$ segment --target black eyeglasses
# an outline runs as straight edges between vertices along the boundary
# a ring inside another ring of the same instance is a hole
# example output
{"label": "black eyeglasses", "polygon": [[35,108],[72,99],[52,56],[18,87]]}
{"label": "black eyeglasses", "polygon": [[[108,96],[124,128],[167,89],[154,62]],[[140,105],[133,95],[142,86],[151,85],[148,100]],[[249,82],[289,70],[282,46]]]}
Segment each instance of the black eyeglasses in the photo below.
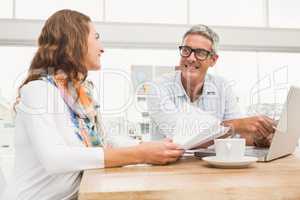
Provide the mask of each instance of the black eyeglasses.
{"label": "black eyeglasses", "polygon": [[192,53],[193,51],[196,58],[197,59],[202,61],[207,59],[209,56],[213,55],[213,53],[207,50],[199,48],[195,49],[192,48],[188,46],[179,46],[180,54],[183,57],[189,57]]}

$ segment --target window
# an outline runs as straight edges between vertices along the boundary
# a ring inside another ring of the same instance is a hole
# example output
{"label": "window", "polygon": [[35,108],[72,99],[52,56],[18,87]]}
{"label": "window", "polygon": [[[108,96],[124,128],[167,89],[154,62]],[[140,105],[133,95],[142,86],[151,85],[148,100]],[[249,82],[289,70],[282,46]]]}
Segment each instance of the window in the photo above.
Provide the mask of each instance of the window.
{"label": "window", "polygon": [[[16,17],[18,18],[31,19],[45,19],[55,12],[61,9],[71,9],[80,11],[89,16],[95,21],[102,21],[103,11],[103,0],[94,0],[84,1],[84,3],[80,0],[46,0],[42,1],[36,0],[25,0],[27,1],[20,0],[16,0]],[[33,8],[37,8],[38,9],[33,9]]]}
{"label": "window", "polygon": [[239,52],[223,51],[219,53],[219,59],[215,67],[211,71],[226,78],[226,79],[232,83],[234,90],[238,97],[241,108],[246,112],[251,105],[268,103],[266,104],[283,104],[285,100],[290,85],[300,86],[300,81],[299,77],[300,71],[299,67],[300,63],[300,58],[299,53],[262,52],[258,53],[254,52]]}
{"label": "window", "polygon": [[269,3],[269,19],[270,25],[271,27],[292,28],[300,28],[300,23],[299,25],[300,18],[299,11],[300,5],[300,1],[296,0],[289,0],[285,1],[279,0],[270,0]]}
{"label": "window", "polygon": [[[103,108],[107,111],[120,112],[124,112],[124,106],[126,106],[132,97],[133,93],[131,89],[130,75],[130,67],[133,65],[147,65],[151,66],[155,65],[162,66],[172,66],[176,65],[179,58],[178,52],[170,50],[130,49],[105,49],[105,52],[101,58],[102,68],[101,72],[93,72],[89,73],[89,78],[93,80],[96,88],[97,96],[100,100]],[[2,56],[2,65],[3,73],[0,74],[0,90],[3,97],[10,102],[14,101],[17,89],[21,82],[25,77],[30,64],[36,50],[36,47],[18,47],[0,46],[0,53]]]}
{"label": "window", "polygon": [[[300,81],[299,77],[300,71],[299,67],[300,63],[300,58],[299,53],[294,53],[264,52],[260,53],[252,52],[226,51],[221,51],[216,66],[211,68],[210,72],[222,76],[232,84],[234,90],[238,97],[242,109],[246,112],[249,105],[260,103],[283,103],[285,99],[288,88],[291,84],[300,86]],[[147,66],[151,67],[156,66],[171,67],[178,64],[180,57],[177,50],[139,49],[117,49],[107,48],[101,58],[102,68],[100,72],[90,72],[88,77],[94,81],[96,89],[96,96],[101,103],[101,106],[106,113],[117,114],[123,114],[129,110],[136,110],[132,113],[137,113],[135,106],[132,101],[135,94],[131,80],[131,66]],[[0,87],[1,95],[10,102],[14,101],[17,89],[21,82],[25,76],[37,47],[16,47],[0,46],[0,53],[2,56],[2,65],[3,73],[0,74]]]}
{"label": "window", "polygon": [[13,0],[1,0],[0,3],[0,18],[12,18],[13,16],[12,17],[13,13]]}
{"label": "window", "polygon": [[264,53],[258,53],[259,63],[259,76],[260,98],[262,103],[280,103],[280,104],[284,103],[289,86],[292,85],[300,86],[300,81],[299,77],[300,71],[299,67],[300,63],[300,57],[299,53],[275,53],[268,52]]}
{"label": "window", "polygon": [[230,0],[223,1],[215,0],[204,1],[194,0],[190,0],[190,24],[200,24],[216,25],[229,26],[251,26],[260,27],[265,25],[264,14],[264,5],[262,0],[242,0],[244,1]]}
{"label": "window", "polygon": [[15,97],[17,93],[17,89],[21,83],[29,67],[31,61],[36,50],[36,48],[34,47],[16,47],[0,46],[1,64],[2,73],[0,73],[0,88],[1,94],[6,100],[10,101],[10,102],[15,100]]}
{"label": "window", "polygon": [[89,78],[93,80],[97,89],[98,97],[101,103],[104,114],[121,114],[129,109],[129,119],[134,119],[136,114],[138,113],[134,104],[135,98],[135,92],[131,80],[131,66],[135,65],[136,66],[175,66],[179,58],[178,52],[174,50],[162,50],[140,49],[105,49],[105,52],[101,58],[102,67],[101,72],[90,72]]}
{"label": "window", "polygon": [[212,70],[213,72],[225,78],[229,82],[238,98],[238,101],[242,110],[245,112],[247,111],[247,107],[255,101],[256,101],[256,97],[253,93],[253,89],[257,81],[257,61],[256,56],[257,56],[255,52],[246,52],[224,51],[219,52],[219,58],[216,65]]}
{"label": "window", "polygon": [[187,21],[187,5],[186,1],[180,0],[166,0],[162,1],[158,0],[147,1],[133,0],[119,1],[121,0],[107,0],[106,3],[106,21],[125,22],[130,22],[153,23],[158,23],[181,24],[185,24]]}

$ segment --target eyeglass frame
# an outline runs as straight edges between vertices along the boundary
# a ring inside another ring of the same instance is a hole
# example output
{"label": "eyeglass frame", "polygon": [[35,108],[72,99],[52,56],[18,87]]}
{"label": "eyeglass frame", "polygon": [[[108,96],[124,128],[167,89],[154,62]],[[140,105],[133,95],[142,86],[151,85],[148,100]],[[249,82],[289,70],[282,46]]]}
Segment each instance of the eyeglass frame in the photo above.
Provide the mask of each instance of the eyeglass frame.
{"label": "eyeglass frame", "polygon": [[[194,55],[197,60],[203,61],[205,60],[210,56],[214,55],[214,53],[205,49],[199,48],[194,48],[196,49],[189,47],[191,46],[187,46],[181,45],[183,46],[179,46],[179,51],[181,56],[186,58],[189,57],[194,51]],[[207,53],[206,57],[203,59],[199,59],[196,54],[197,49],[198,50],[203,51]],[[185,56],[184,57],[181,53],[181,49],[185,47],[186,49],[186,47],[190,49],[191,50],[189,55]]]}

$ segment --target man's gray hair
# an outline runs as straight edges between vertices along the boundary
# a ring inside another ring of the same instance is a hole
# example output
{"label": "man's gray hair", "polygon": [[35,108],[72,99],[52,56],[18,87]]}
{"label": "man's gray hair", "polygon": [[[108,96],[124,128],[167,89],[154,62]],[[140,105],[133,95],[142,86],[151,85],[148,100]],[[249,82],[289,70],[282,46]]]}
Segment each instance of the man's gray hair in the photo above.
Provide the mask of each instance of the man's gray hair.
{"label": "man's gray hair", "polygon": [[211,41],[212,43],[212,53],[216,54],[218,50],[219,42],[219,37],[217,33],[215,32],[209,27],[205,25],[199,24],[200,25],[195,25],[193,26],[184,34],[183,39],[184,40],[188,35],[193,34],[197,34],[205,37]]}

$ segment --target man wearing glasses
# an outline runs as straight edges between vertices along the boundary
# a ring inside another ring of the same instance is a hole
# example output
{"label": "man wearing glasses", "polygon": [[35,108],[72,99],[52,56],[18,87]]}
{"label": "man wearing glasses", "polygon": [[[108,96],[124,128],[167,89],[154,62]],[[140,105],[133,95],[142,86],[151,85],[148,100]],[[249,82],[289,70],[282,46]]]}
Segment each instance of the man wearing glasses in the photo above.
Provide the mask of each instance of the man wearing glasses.
{"label": "man wearing glasses", "polygon": [[267,146],[270,144],[271,137],[274,132],[274,121],[266,116],[242,117],[237,103],[237,99],[234,94],[229,84],[223,78],[216,76],[207,73],[208,68],[214,66],[218,59],[217,49],[219,40],[218,36],[210,27],[203,25],[195,25],[184,34],[181,47],[179,45],[180,59],[180,64],[176,68],[176,72],[162,77],[151,86],[150,94],[148,98],[148,107],[153,126],[152,135],[152,139],[160,139],[164,137],[171,137],[174,132],[174,128],[178,119],[176,113],[183,110],[186,105],[189,105],[189,109],[201,110],[212,114],[220,120],[224,126],[231,126],[233,130],[246,139],[248,145]]}

